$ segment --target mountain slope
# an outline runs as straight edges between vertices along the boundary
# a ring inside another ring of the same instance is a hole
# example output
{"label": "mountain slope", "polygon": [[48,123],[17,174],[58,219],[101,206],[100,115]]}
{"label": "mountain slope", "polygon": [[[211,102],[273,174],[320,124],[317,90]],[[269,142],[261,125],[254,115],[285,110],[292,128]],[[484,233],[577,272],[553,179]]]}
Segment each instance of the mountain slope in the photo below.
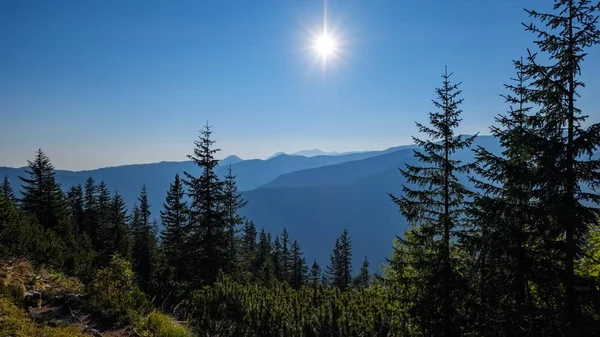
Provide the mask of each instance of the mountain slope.
{"label": "mountain slope", "polygon": [[[404,163],[413,160],[413,152],[414,146],[406,146],[404,147],[397,147],[390,151],[382,151],[380,155],[363,159],[348,161],[333,165],[310,169],[297,171],[290,173],[281,175],[272,181],[260,187],[263,188],[270,188],[293,187],[350,185],[363,178],[391,168],[398,168]],[[496,153],[500,151],[498,142],[492,136],[481,136],[476,138],[473,147],[482,146]],[[454,156],[457,158],[472,159],[471,150],[464,150]]]}
{"label": "mountain slope", "polygon": [[[181,162],[163,162],[147,164],[130,165],[102,168],[93,170],[77,171],[57,170],[57,180],[62,186],[66,190],[75,184],[83,184],[90,175],[98,183],[103,179],[111,191],[118,189],[130,210],[136,202],[142,186],[146,184],[150,202],[152,215],[158,218],[168,188],[176,173],[183,175],[184,170],[193,174],[200,174],[197,168],[190,160]],[[317,156],[309,158],[301,156],[282,155],[266,160],[242,160],[238,157],[232,156],[225,158],[217,168],[217,172],[222,178],[226,173],[230,164],[232,168],[240,191],[254,189],[271,181],[280,175],[300,170],[341,163],[350,160],[362,159],[377,155],[391,149],[381,151],[375,151],[336,156]],[[0,179],[7,175],[17,194],[21,188],[20,176],[26,176],[25,168],[16,168],[0,167]]]}
{"label": "mountain slope", "polygon": [[[407,147],[396,151],[365,159],[297,172],[282,176],[274,181],[258,189],[243,194],[250,201],[242,213],[268,229],[278,231],[284,226],[288,228],[292,236],[301,242],[309,259],[317,258],[321,264],[326,264],[336,239],[344,228],[348,228],[352,236],[354,245],[353,263],[357,269],[366,254],[376,269],[391,253],[392,241],[396,235],[401,235],[407,226],[396,205],[391,202],[388,193],[400,194],[402,185],[405,181],[398,169],[406,164],[417,164],[412,147]],[[481,145],[493,152],[497,153],[501,150],[496,140],[488,136],[481,136],[473,146]],[[471,150],[466,149],[459,152],[453,157],[468,161],[473,161],[474,155]],[[468,185],[468,178],[462,175],[461,180]]]}
{"label": "mountain slope", "polygon": [[[391,253],[391,243],[395,235],[400,235],[406,226],[396,206],[389,200],[388,193],[400,194],[403,178],[397,169],[407,163],[416,164],[413,154],[413,146],[402,146],[385,150],[339,156],[326,156],[308,157],[283,155],[267,160],[247,160],[232,165],[239,184],[249,202],[242,212],[258,225],[279,233],[284,226],[290,230],[292,236],[301,243],[308,259],[318,258],[321,264],[326,264],[336,238],[345,226],[349,229],[354,239],[355,253],[354,259],[357,267],[367,254],[374,268]],[[152,217],[158,218],[170,183],[176,173],[188,172],[199,174],[198,169],[189,162],[164,162],[152,164],[122,166],[81,172],[57,171],[57,177],[65,189],[76,183],[83,183],[89,175],[97,181],[104,180],[111,190],[119,189],[130,210],[136,201],[142,185],[146,183],[152,208]],[[0,177],[7,173],[15,188],[19,189],[18,175],[24,175],[24,169],[0,168]],[[484,146],[493,152],[499,152],[498,143],[488,135],[477,138],[476,145]],[[454,156],[466,160],[472,160],[474,154],[469,150],[463,150]],[[249,186],[255,186],[261,181],[265,186],[247,191]],[[227,167],[221,165],[217,170],[223,174]]]}

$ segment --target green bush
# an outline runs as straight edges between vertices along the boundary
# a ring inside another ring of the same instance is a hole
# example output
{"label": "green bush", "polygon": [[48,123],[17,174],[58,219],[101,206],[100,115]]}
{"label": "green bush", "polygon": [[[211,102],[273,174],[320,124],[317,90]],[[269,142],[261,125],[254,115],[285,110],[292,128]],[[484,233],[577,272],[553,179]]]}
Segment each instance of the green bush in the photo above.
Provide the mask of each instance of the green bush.
{"label": "green bush", "polygon": [[192,335],[188,328],[182,325],[173,318],[158,311],[153,310],[147,317],[140,319],[136,325],[136,329],[138,334],[143,337],[191,337]]}
{"label": "green bush", "polygon": [[112,259],[107,267],[99,271],[94,278],[90,291],[90,297],[88,303],[89,308],[117,325],[122,325],[129,324],[137,320],[140,314],[143,314],[149,311],[150,305],[146,295],[135,285],[133,272],[130,263],[116,255]]}
{"label": "green bush", "polygon": [[211,287],[206,287],[194,293],[190,300],[183,302],[176,312],[189,319],[192,327],[203,335],[227,337],[252,337],[257,336],[272,337],[279,336],[300,337],[309,336],[316,337],[335,336],[344,337],[367,336],[399,336],[401,327],[395,319],[397,314],[392,303],[380,288],[373,286],[363,289],[344,292],[321,286],[314,288],[306,287],[296,290],[284,283],[275,283],[268,287],[256,285],[244,285],[233,281],[225,276]]}
{"label": "green bush", "polygon": [[63,327],[47,327],[49,326],[37,327],[22,309],[17,306],[9,299],[4,297],[0,297],[0,336],[39,337],[86,337],[77,327],[71,327],[67,326]]}

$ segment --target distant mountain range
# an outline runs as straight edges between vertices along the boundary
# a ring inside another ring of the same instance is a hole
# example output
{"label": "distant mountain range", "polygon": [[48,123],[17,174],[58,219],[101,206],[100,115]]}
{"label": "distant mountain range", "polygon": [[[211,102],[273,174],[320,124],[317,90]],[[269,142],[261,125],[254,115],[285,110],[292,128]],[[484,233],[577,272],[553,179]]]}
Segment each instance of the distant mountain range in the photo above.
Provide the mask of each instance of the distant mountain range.
{"label": "distant mountain range", "polygon": [[[391,254],[393,236],[402,234],[406,225],[397,208],[390,200],[387,193],[400,193],[403,178],[397,169],[407,163],[416,163],[413,154],[414,145],[404,145],[383,150],[330,155],[318,150],[305,151],[309,156],[281,154],[266,160],[244,160],[236,156],[230,156],[222,160],[217,168],[218,175],[224,176],[229,166],[237,176],[237,183],[249,202],[242,214],[277,235],[284,226],[290,231],[290,236],[299,241],[308,260],[317,259],[323,265],[327,263],[336,238],[344,227],[348,228],[353,238],[355,267],[357,268],[367,254],[374,270]],[[112,192],[117,189],[131,210],[142,187],[146,183],[151,205],[152,216],[158,219],[168,188],[176,173],[181,174],[185,171],[199,175],[199,169],[190,161],[183,161],[121,166],[84,171],[57,170],[57,179],[65,190],[75,184],[83,184],[87,177],[91,176],[98,182],[103,179]],[[16,190],[20,189],[18,176],[25,176],[25,168],[14,168],[0,167],[0,178],[7,174]],[[500,152],[496,139],[489,136],[479,136],[475,145],[481,145],[493,152]],[[465,150],[455,155],[468,161],[474,157],[471,151]]]}
{"label": "distant mountain range", "polygon": [[[357,151],[341,152],[331,151],[333,152],[328,152],[317,149],[314,149],[310,150],[303,150],[296,152],[287,154],[289,155],[309,157],[322,156],[337,156],[357,153],[371,152],[369,151]],[[273,155],[270,157],[266,159],[269,159],[280,155],[284,155],[287,153],[283,152],[278,152]]]}

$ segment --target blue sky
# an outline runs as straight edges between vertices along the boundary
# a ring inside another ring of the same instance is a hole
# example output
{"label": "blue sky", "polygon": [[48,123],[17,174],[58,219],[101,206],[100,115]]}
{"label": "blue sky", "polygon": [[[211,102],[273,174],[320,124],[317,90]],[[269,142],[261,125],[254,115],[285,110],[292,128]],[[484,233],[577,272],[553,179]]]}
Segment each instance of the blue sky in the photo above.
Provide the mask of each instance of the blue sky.
{"label": "blue sky", "polygon": [[[339,58],[329,63],[326,70],[314,60],[309,31],[321,28],[324,2],[317,0],[127,1],[3,0],[0,7],[0,166],[24,166],[39,146],[47,152],[58,169],[85,169],[132,163],[185,160],[202,125],[208,121],[213,126],[221,157],[234,153],[244,158],[264,158],[278,151],[292,152],[304,149],[318,148],[329,151],[381,149],[410,142],[410,136],[415,134],[414,121],[425,121],[445,64],[455,73],[454,80],[463,82],[464,111],[461,132],[486,132],[495,115],[506,110],[501,96],[503,85],[514,73],[511,60],[522,56],[534,39],[519,23],[528,19],[523,6],[543,11],[551,8],[551,0],[505,0],[501,1],[447,0],[400,1],[396,0],[328,0],[328,22],[343,42]],[[580,105],[597,121],[598,105],[589,93],[598,91],[600,79],[600,50],[594,49],[583,66],[587,83]]]}

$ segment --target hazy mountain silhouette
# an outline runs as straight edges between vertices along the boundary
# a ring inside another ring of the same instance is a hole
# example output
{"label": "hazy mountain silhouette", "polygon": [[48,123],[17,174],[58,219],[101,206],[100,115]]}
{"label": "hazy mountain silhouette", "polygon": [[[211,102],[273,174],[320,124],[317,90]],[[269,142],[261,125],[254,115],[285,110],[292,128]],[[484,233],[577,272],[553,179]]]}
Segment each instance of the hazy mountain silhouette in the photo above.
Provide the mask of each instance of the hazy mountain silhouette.
{"label": "hazy mountain silhouette", "polygon": [[233,165],[243,161],[244,160],[239,157],[234,155],[231,155],[219,161],[219,165],[227,166],[228,165]]}
{"label": "hazy mountain silhouette", "polygon": [[277,152],[273,155],[267,158],[268,159],[281,155],[302,156],[306,157],[325,156],[338,156],[352,154],[361,153],[374,152],[378,151],[356,151],[338,152],[334,151],[330,152],[323,151],[319,149],[313,149],[311,150],[302,150],[297,152],[289,153],[281,152]]}
{"label": "hazy mountain silhouette", "polygon": [[[283,175],[262,187],[244,194],[249,203],[242,213],[267,228],[276,231],[285,226],[289,229],[291,234],[302,243],[308,259],[316,258],[325,264],[336,239],[344,227],[349,229],[354,243],[354,263],[358,266],[366,254],[376,269],[392,251],[392,241],[396,235],[401,235],[407,226],[396,205],[392,203],[387,193],[401,194],[401,187],[405,182],[398,169],[407,163],[416,164],[417,162],[413,155],[413,147],[403,147],[395,151],[364,159],[290,173]],[[500,147],[496,140],[489,136],[481,136],[476,139],[474,146],[480,145],[495,153],[500,153]],[[475,158],[472,150],[463,150],[455,154],[454,158],[471,161]],[[460,180],[469,185],[467,177],[463,176]]]}
{"label": "hazy mountain silhouette", "polygon": [[[65,191],[75,184],[83,184],[90,175],[98,183],[103,179],[112,193],[117,188],[130,209],[136,201],[142,186],[146,184],[151,206],[152,216],[159,218],[159,212],[162,208],[166,192],[176,173],[183,175],[184,170],[193,174],[199,174],[197,167],[191,161],[165,162],[110,167],[81,171],[56,170],[56,176]],[[305,169],[340,163],[350,160],[362,159],[377,155],[390,149],[382,151],[377,151],[337,156],[317,156],[309,158],[302,156],[283,155],[266,160],[255,159],[251,160],[243,160],[236,156],[230,156],[223,159],[217,169],[217,173],[224,176],[229,166],[233,169],[240,190],[251,190],[269,182],[283,174]],[[0,177],[8,176],[14,189],[18,192],[21,188],[20,176],[26,177],[25,167],[18,168],[0,167]]]}
{"label": "hazy mountain silhouette", "polygon": [[[284,154],[267,160],[248,160],[236,162],[241,159],[233,156],[224,159],[216,171],[223,175],[230,164],[237,177],[238,185],[249,202],[243,212],[258,225],[278,233],[285,226],[302,245],[308,259],[317,258],[324,265],[336,239],[344,227],[349,229],[355,244],[355,261],[358,265],[367,254],[374,268],[391,252],[391,242],[395,235],[400,235],[406,226],[396,206],[388,199],[387,192],[399,194],[403,180],[398,168],[407,163],[416,163],[413,154],[414,145],[405,145],[384,150],[333,156],[323,155],[312,157],[297,156]],[[183,174],[184,170],[195,174],[200,173],[191,161],[119,166],[86,171],[57,171],[57,178],[65,190],[74,184],[82,184],[89,175],[97,181],[104,180],[111,191],[118,190],[124,198],[130,211],[136,201],[142,186],[146,184],[151,205],[152,216],[158,219],[168,188],[176,173]],[[0,178],[7,174],[15,190],[20,190],[19,175],[25,176],[25,168],[10,168],[0,167]],[[496,140],[488,136],[477,137],[476,145],[484,146],[494,152],[500,152]],[[466,150],[456,155],[469,161],[473,156],[472,152]]]}

